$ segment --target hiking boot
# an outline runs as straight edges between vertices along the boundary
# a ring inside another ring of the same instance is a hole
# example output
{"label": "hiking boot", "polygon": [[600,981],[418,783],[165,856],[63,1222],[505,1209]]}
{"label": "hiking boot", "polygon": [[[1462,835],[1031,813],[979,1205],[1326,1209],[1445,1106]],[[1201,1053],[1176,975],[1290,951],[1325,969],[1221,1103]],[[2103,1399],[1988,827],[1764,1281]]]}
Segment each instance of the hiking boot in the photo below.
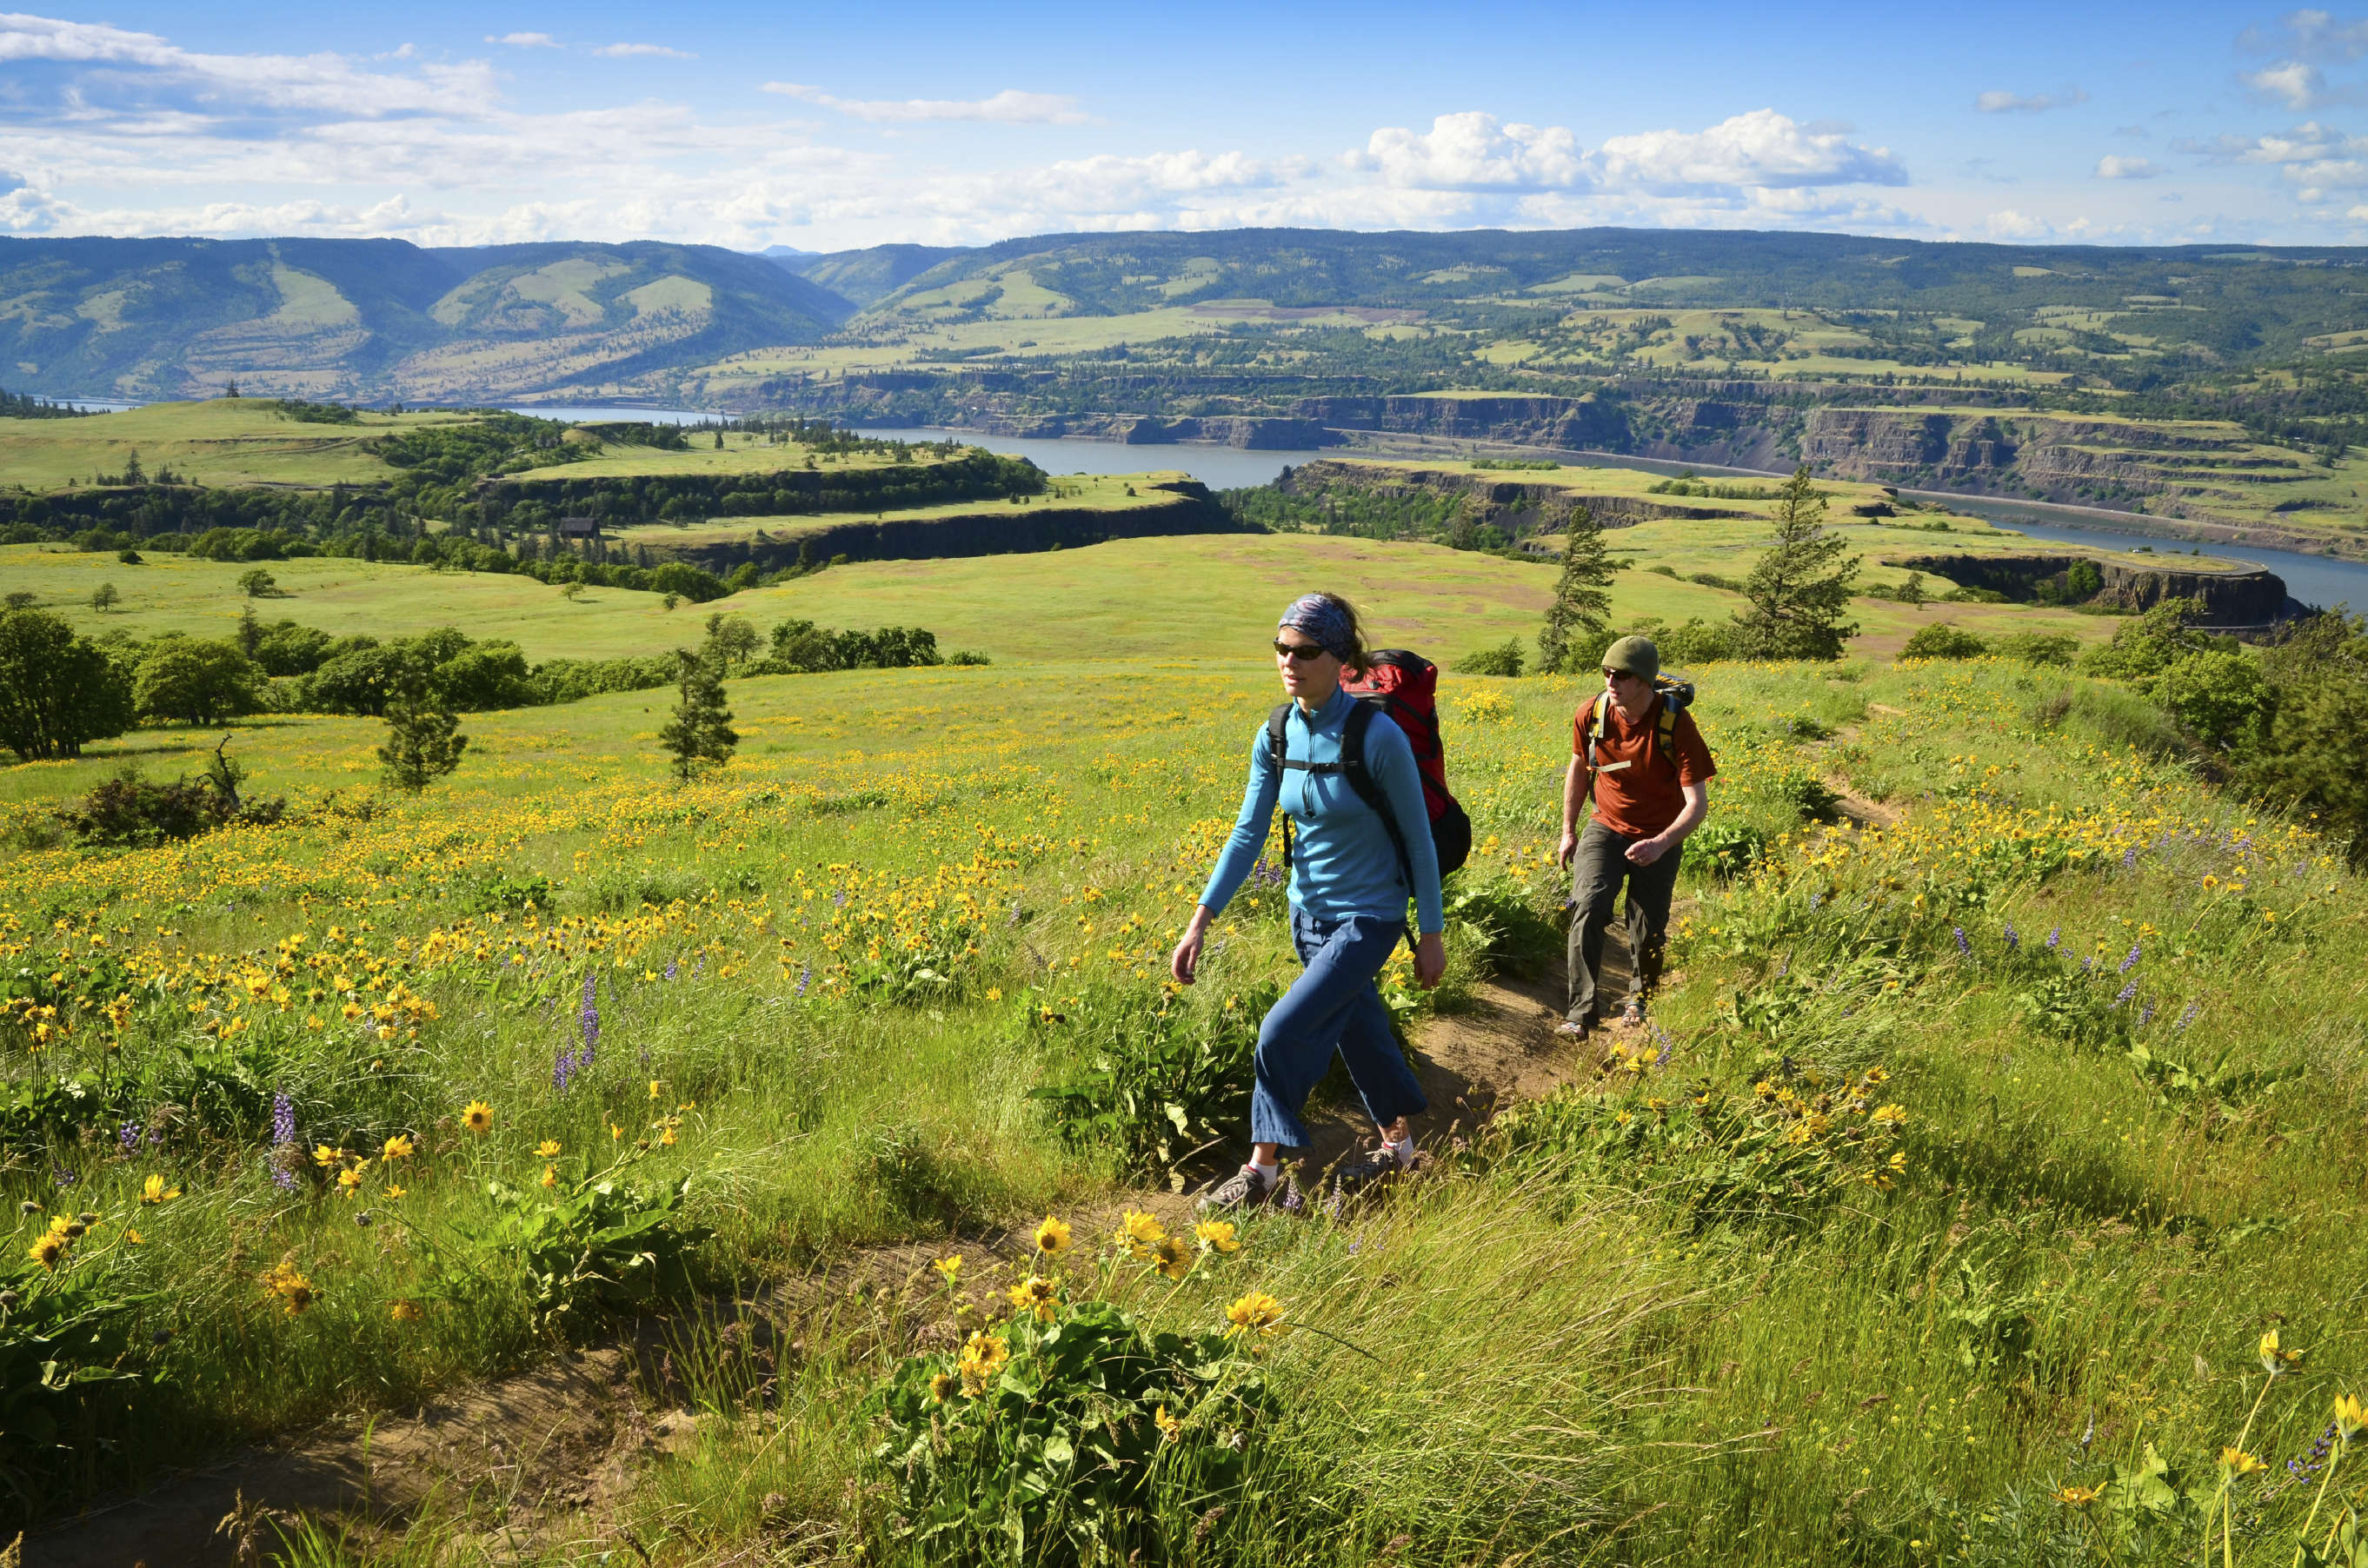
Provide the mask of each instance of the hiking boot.
{"label": "hiking boot", "polygon": [[1360,1159],[1338,1168],[1335,1174],[1337,1192],[1353,1192],[1412,1169],[1414,1162],[1411,1155],[1403,1161],[1384,1143]]}
{"label": "hiking boot", "polygon": [[1645,1011],[1641,1000],[1630,1000],[1624,1006],[1620,1020],[1622,1025],[1632,1028],[1641,1028],[1645,1022]]}
{"label": "hiking boot", "polygon": [[1281,1180],[1268,1181],[1253,1165],[1245,1165],[1239,1171],[1200,1199],[1196,1208],[1204,1214],[1247,1210],[1266,1204],[1271,1200]]}

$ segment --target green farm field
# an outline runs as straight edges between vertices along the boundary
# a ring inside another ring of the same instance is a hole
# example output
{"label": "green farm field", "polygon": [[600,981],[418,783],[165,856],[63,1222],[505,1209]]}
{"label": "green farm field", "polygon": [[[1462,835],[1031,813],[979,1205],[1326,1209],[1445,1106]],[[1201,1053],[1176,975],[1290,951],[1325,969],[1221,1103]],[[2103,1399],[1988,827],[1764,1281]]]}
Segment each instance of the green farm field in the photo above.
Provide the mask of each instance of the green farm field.
{"label": "green farm field", "polygon": [[390,434],[439,425],[472,422],[468,415],[445,413],[359,414],[353,424],[311,424],[290,420],[270,399],[222,399],[166,403],[76,419],[0,419],[0,483],[39,492],[91,483],[95,473],[119,473],[133,452],[150,475],[165,466],[187,482],[215,486],[266,484],[313,486],[385,481],[395,472],[374,453],[370,443]]}
{"label": "green farm field", "polygon": [[[331,1416],[296,1452],[351,1463],[354,1420],[400,1453],[413,1400],[473,1385],[522,1401],[564,1340],[605,1361],[619,1311],[646,1347],[573,1447],[381,1513],[321,1502],[280,1532],[288,1562],[865,1561],[995,1561],[996,1470],[950,1470],[938,1493],[872,1453],[885,1381],[944,1369],[973,1333],[1036,1369],[1040,1329],[1006,1295],[1026,1273],[1053,1281],[1052,1326],[1083,1334],[1110,1310],[1212,1344],[1208,1392],[1161,1395],[1177,1429],[1117,1539],[1213,1562],[2009,1563],[2110,1540],[2123,1562],[2189,1562],[2217,1517],[2212,1456],[2239,1439],[2271,1466],[2232,1488],[2231,1559],[2283,1565],[2312,1498],[2284,1470],[2368,1371],[2354,1283],[2368,1262],[2363,889],[2328,846],[2127,746],[2141,707],[2117,687],[2004,663],[1713,667],[1697,712],[1720,762],[1712,830],[1765,848],[1742,877],[1690,858],[1669,982],[1650,1027],[1578,1051],[1553,1039],[1553,964],[1513,937],[1557,917],[1551,836],[1577,681],[1446,678],[1441,707],[1452,776],[1477,827],[1440,994],[1384,975],[1433,1092],[1429,1172],[1371,1204],[1260,1216],[1196,1253],[1184,1204],[1138,1142],[1070,1131],[1038,1098],[1166,1027],[1237,1051],[1263,994],[1294,971],[1270,890],[1229,910],[1201,986],[1170,995],[1163,959],[1223,834],[1274,676],[1255,642],[1337,540],[1159,541],[1297,550],[1209,592],[1213,629],[1194,644],[1119,604],[992,666],[735,680],[739,755],[698,783],[672,783],[655,747],[666,692],[469,718],[461,771],[416,799],[374,790],[376,722],[283,715],[240,728],[250,793],[286,793],[290,820],[151,849],[36,848],[24,829],[128,760],[170,774],[217,735],[154,729],[7,773],[0,923],[14,965],[122,976],[120,1018],[65,1006],[46,1040],[10,1026],[11,1085],[74,1077],[108,1104],[97,1137],[49,1141],[0,1174],[28,1245],[61,1209],[98,1215],[51,1273],[20,1261],[14,1289],[112,1311],[140,1384],[31,1488],[47,1515],[205,1454],[211,1471],[30,1542],[54,1562],[155,1560],[142,1520],[211,1519],[275,1485],[236,1444]],[[656,1276],[541,1278],[517,1226],[571,1224],[603,1179],[640,1213]],[[1111,581],[1064,581],[1106,547],[1009,560],[1019,614],[1076,614]],[[952,624],[977,583],[867,567],[905,597],[889,619]],[[1163,1279],[1111,1238],[1126,1209],[1186,1239],[1187,1266]],[[1409,587],[1365,583],[1385,635],[1457,612]],[[2255,1342],[2272,1324],[2305,1358],[2265,1391]],[[1216,1337],[1257,1291],[1272,1297],[1281,1332]],[[989,1418],[957,1389],[934,1408],[949,1444]],[[1030,1264],[1028,1236],[1048,1213],[1074,1226],[1075,1246]],[[941,1497],[951,1535],[916,1540],[911,1507]],[[1192,1457],[1232,1454],[1222,1514]],[[1121,1443],[1151,1407],[1101,1405]],[[595,1461],[615,1481],[551,1488]],[[852,569],[803,586],[862,593]]]}
{"label": "green farm field", "polygon": [[[742,613],[764,626],[792,617],[831,626],[928,625],[945,648],[972,648],[998,659],[1060,659],[1084,640],[1144,654],[1225,659],[1261,647],[1270,627],[1264,604],[1325,580],[1375,609],[1377,636],[1432,652],[1442,663],[1513,636],[1528,642],[1553,594],[1554,568],[1434,546],[1310,536],[1251,535],[1117,540],[1057,553],[856,563],[700,606],[665,609],[660,594],[593,586],[573,600],[530,578],[322,557],[270,563],[284,597],[253,602],[265,620],[289,619],[338,636],[450,623],[472,637],[514,640],[532,660],[647,654],[697,642],[706,612]],[[228,635],[246,604],[236,585],[246,566],[157,552],[134,568],[100,555],[39,546],[0,546],[0,577],[89,633]],[[1653,565],[1740,579],[1765,541],[1757,520],[1662,520],[1612,531],[1613,549],[1634,564],[1614,585],[1622,615],[1721,619],[1741,606],[1740,595],[1654,574]],[[1939,619],[1980,631],[2069,631],[2089,642],[2111,634],[2112,619],[2032,606],[1907,605],[1864,597],[1852,606],[1867,652],[1892,652],[1918,627]],[[1959,546],[1964,538],[1863,525],[1841,529],[1868,552]],[[103,613],[88,603],[100,583],[114,584],[123,602]],[[792,535],[802,519],[746,519],[746,526]],[[643,530],[660,544],[707,532],[660,528]],[[1870,564],[1868,583],[1896,583],[1905,573]]]}

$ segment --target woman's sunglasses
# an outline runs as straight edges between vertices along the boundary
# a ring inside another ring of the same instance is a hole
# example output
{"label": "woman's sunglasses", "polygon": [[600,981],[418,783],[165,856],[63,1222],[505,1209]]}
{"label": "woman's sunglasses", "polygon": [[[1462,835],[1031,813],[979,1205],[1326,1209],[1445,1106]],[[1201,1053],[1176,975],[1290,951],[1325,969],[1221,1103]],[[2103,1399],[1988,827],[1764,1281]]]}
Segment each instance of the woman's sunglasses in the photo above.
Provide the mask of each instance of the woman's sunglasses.
{"label": "woman's sunglasses", "polygon": [[1326,650],[1319,644],[1291,644],[1276,640],[1272,644],[1277,656],[1305,662],[1325,654]]}

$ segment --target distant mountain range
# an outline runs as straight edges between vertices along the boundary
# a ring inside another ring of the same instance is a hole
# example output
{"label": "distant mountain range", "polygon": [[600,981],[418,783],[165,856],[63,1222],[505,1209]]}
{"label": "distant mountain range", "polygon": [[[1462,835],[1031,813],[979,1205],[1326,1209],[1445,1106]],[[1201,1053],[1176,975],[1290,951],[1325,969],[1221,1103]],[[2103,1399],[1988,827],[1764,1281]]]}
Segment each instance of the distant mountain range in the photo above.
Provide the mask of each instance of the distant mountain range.
{"label": "distant mountain range", "polygon": [[[1602,374],[1642,348],[1758,363],[1771,332],[1862,363],[1915,369],[2006,362],[2117,378],[2224,368],[2368,349],[2368,252],[2342,248],[1999,246],[1816,234],[1604,230],[1429,233],[1251,230],[1040,236],[965,250],[900,244],[817,256],[778,246],[760,256],[695,244],[563,243],[434,250],[391,240],[0,239],[0,385],[46,395],[145,400],[213,395],[233,381],[253,393],[378,403],[800,402],[791,391],[833,372],[811,347],[843,333],[868,369],[999,355],[1072,359],[1211,331],[1334,335],[1282,357],[1308,370],[1317,351],[1338,375],[1375,378],[1368,360],[1402,338],[1383,391],[1465,387],[1501,391],[1521,378]],[[1728,342],[1718,321],[1655,325],[1619,312],[1816,312],[1825,338],[1793,321],[1737,322]],[[1590,318],[1636,335],[1577,343]]]}
{"label": "distant mountain range", "polygon": [[650,395],[680,366],[711,362],[750,348],[817,342],[856,310],[848,301],[770,260],[709,246],[558,243],[429,250],[394,240],[0,239],[0,381],[54,396],[154,400],[217,395],[233,381],[255,393],[322,399],[458,403]]}

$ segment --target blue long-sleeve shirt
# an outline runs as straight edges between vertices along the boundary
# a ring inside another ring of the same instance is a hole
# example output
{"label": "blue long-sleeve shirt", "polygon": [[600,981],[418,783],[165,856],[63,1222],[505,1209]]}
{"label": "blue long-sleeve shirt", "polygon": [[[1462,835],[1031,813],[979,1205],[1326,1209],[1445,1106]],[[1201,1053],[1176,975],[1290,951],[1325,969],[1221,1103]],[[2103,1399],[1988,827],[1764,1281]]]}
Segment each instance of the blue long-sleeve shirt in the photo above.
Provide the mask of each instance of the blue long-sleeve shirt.
{"label": "blue long-sleeve shirt", "polygon": [[[1418,932],[1432,933],[1443,928],[1440,877],[1420,777],[1408,740],[1395,723],[1377,714],[1365,732],[1365,764],[1388,801],[1406,844],[1415,885],[1408,887],[1388,829],[1343,776],[1274,767],[1263,721],[1253,736],[1248,780],[1239,815],[1200,901],[1213,913],[1222,911],[1254,866],[1267,840],[1273,811],[1280,801],[1294,822],[1290,901],[1313,917],[1328,920],[1355,915],[1402,921],[1409,895],[1416,903]],[[1317,764],[1339,762],[1346,720],[1357,699],[1338,689],[1311,718],[1292,704],[1284,722],[1285,756]]]}

